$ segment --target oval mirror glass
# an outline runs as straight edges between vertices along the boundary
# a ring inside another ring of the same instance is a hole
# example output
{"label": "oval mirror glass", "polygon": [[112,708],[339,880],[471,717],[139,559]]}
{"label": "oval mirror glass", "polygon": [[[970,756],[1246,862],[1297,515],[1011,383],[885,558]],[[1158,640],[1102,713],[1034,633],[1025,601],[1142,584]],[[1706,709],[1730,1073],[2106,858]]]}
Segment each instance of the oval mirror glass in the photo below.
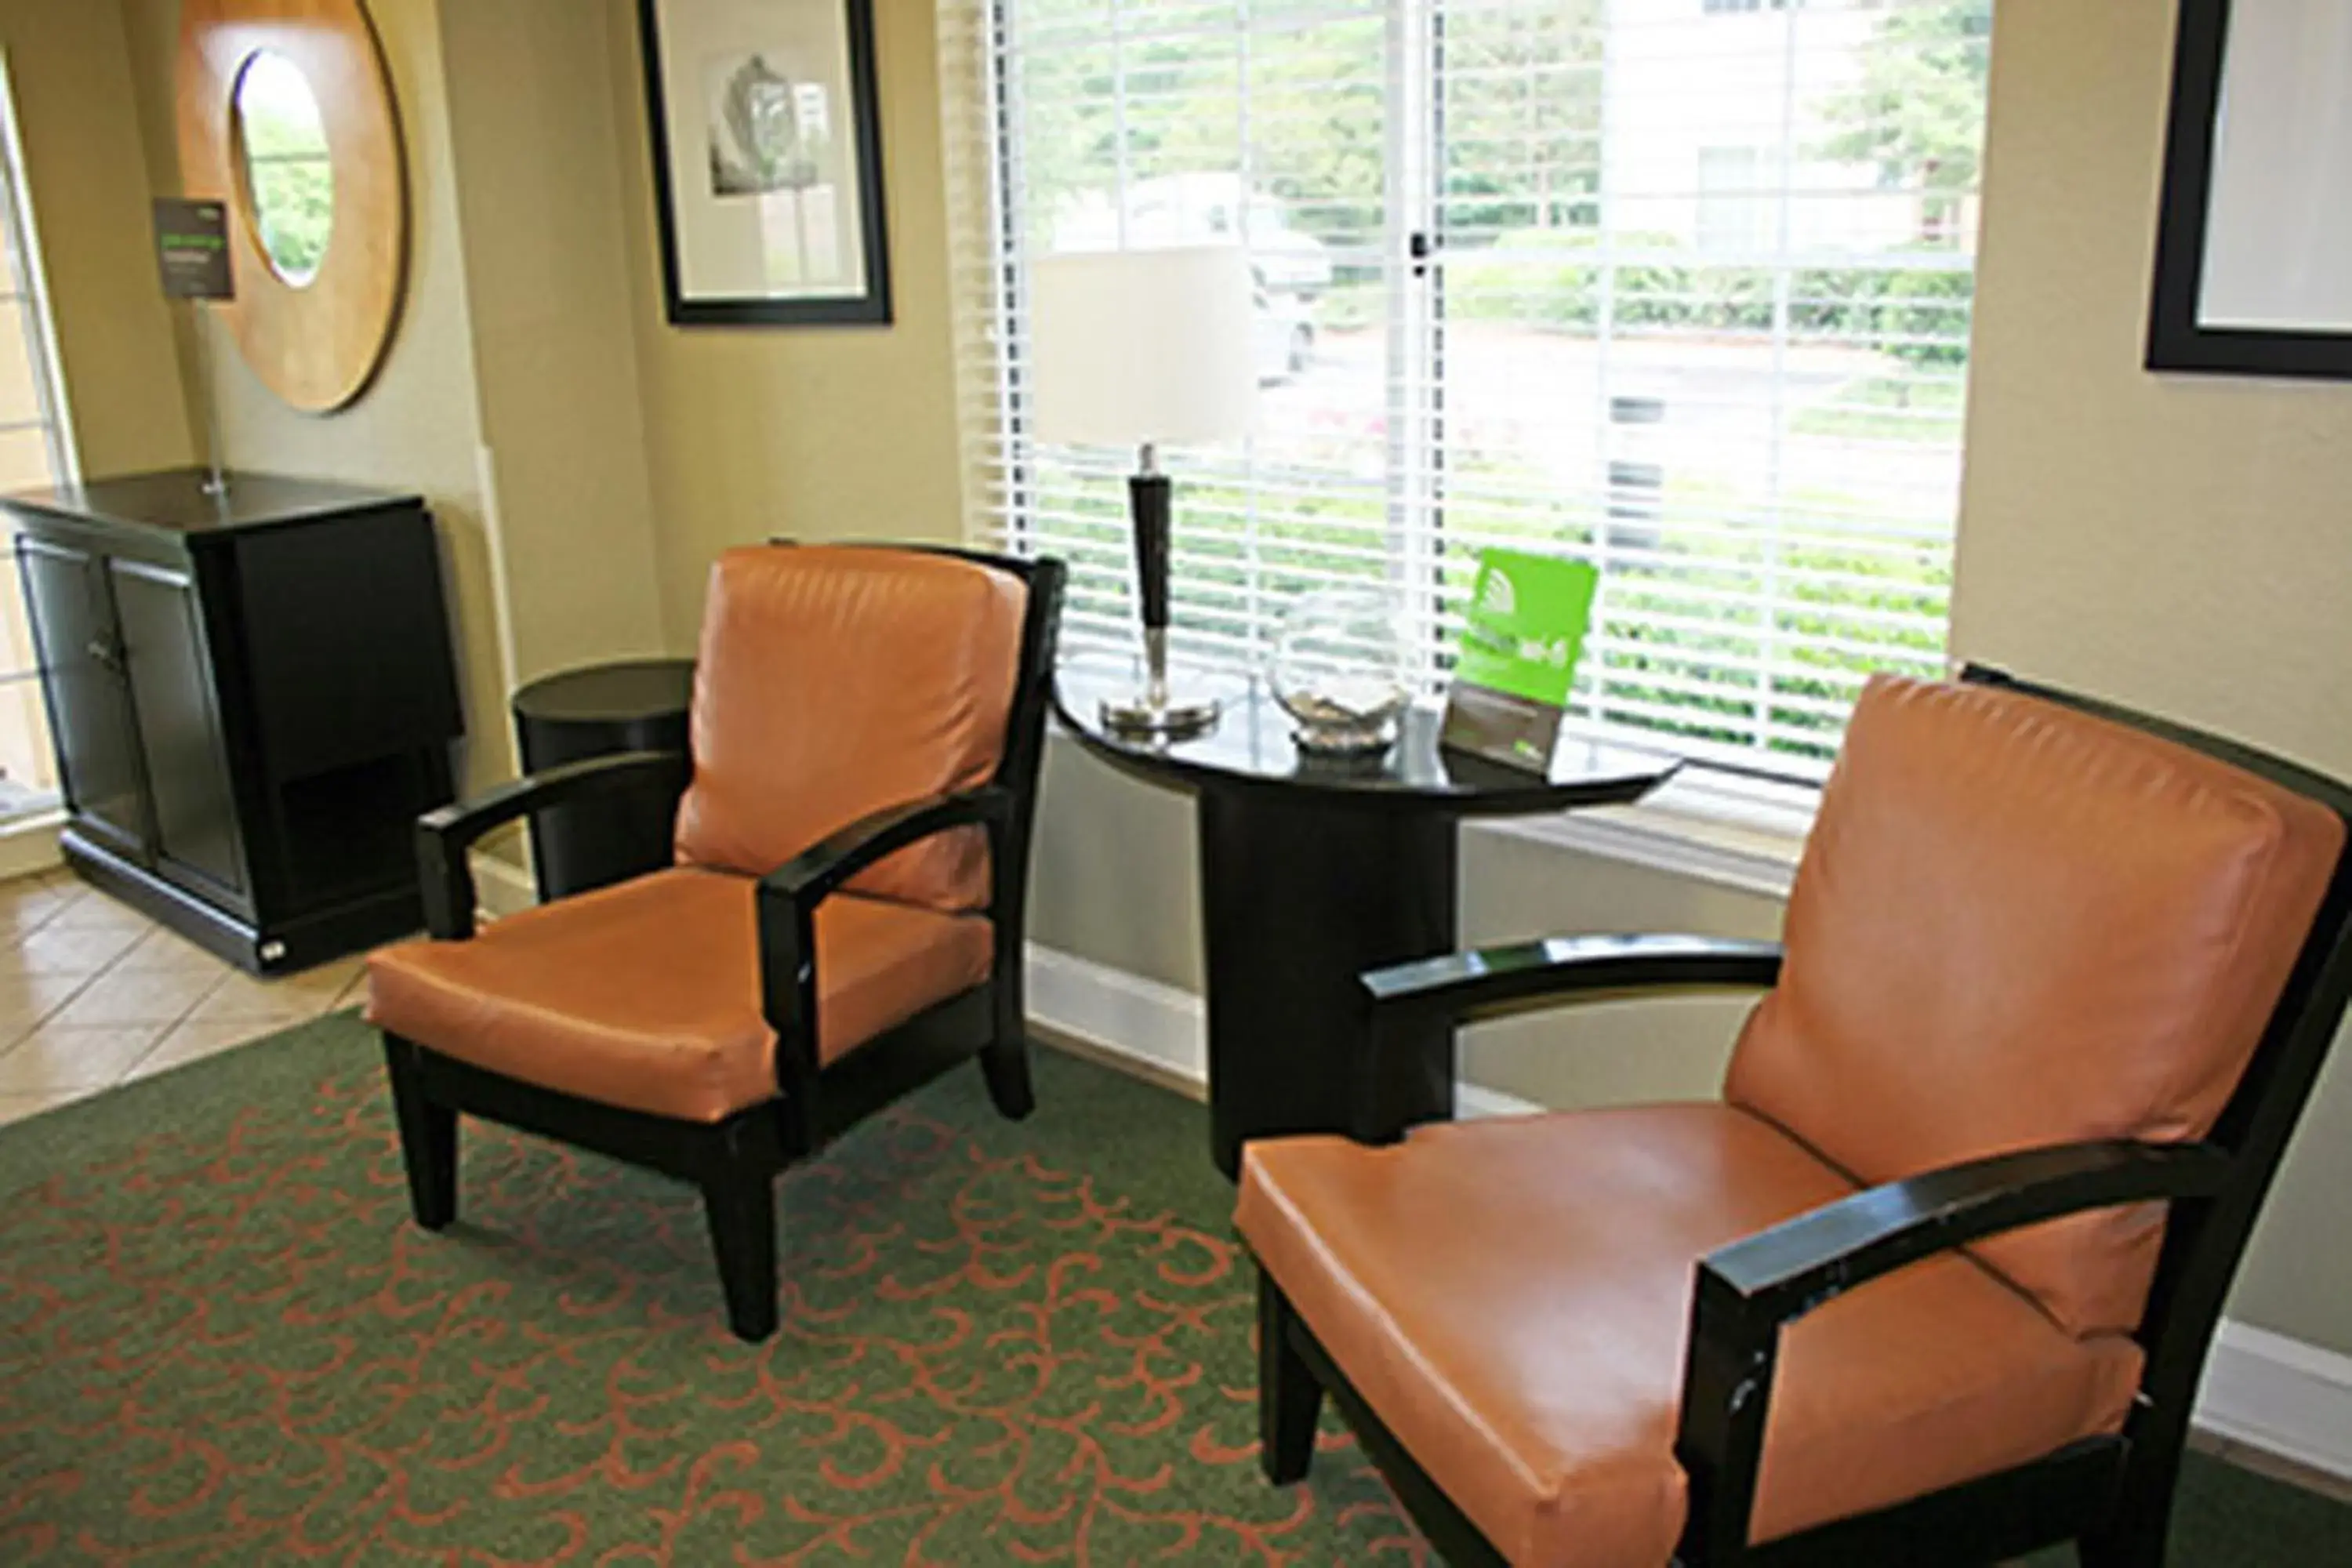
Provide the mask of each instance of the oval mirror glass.
{"label": "oval mirror glass", "polygon": [[332,165],[319,103],[301,70],[286,56],[265,50],[252,56],[240,73],[233,98],[236,145],[249,208],[263,249],[277,275],[294,287],[306,286],[317,276],[332,233],[334,202]]}

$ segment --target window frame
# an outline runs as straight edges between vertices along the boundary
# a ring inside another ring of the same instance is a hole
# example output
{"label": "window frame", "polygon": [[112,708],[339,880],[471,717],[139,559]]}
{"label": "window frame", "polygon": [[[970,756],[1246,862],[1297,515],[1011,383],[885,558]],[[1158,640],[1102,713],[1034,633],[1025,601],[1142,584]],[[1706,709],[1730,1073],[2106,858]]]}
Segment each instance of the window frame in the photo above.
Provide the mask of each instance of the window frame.
{"label": "window frame", "polygon": [[[975,507],[976,530],[1018,549],[1051,545],[1054,528],[1038,522],[1032,500],[1037,478],[1021,427],[1017,349],[1023,215],[1015,210],[1019,188],[1021,115],[1020,51],[1009,40],[1015,0],[983,0],[989,132],[985,166],[992,216],[992,271],[1003,282],[991,290],[997,392],[992,411],[1000,447],[998,505]],[[1388,5],[1391,26],[1389,196],[1413,197],[1415,217],[1433,227],[1442,193],[1436,173],[1444,160],[1433,141],[1439,132],[1427,100],[1434,100],[1444,41],[1428,19],[1442,7],[1423,0]],[[1407,548],[1393,558],[1390,583],[1410,601],[1429,587],[1432,598],[1442,598],[1443,587],[1425,556],[1446,550],[1449,504],[1443,485],[1444,450],[1435,441],[1403,438],[1407,458],[1388,475],[1391,505],[1418,510],[1418,519],[1391,531]],[[1409,284],[1430,270],[1418,265],[1430,252],[1419,247],[1412,258],[1391,257],[1391,337],[1425,330],[1428,402],[1391,407],[1391,414],[1437,426],[1444,419],[1446,309],[1441,288],[1413,289]],[[1811,790],[1826,772],[1827,759],[1780,768],[1766,740],[1740,749],[1757,760],[1753,766],[1734,756],[1709,755],[1696,759],[1706,771],[1731,780],[1749,776],[1773,785]],[[1937,610],[1937,647],[1926,658],[1948,666],[1949,560],[1957,531],[1957,509],[1932,542],[1945,563]],[[1399,63],[1415,50],[1425,54],[1430,76],[1417,117],[1397,102]],[[1451,639],[1440,630],[1423,638],[1423,665],[1436,688]],[[1638,742],[1675,746],[1686,739],[1671,728],[1637,725],[1615,732]],[[1768,663],[1758,666],[1756,702],[1761,710],[1780,700],[1780,672]],[[1962,244],[1956,266],[1924,266],[1919,270],[1975,273],[1974,247]],[[1789,198],[1780,193],[1794,177],[1784,166],[1771,193],[1759,192],[1759,202],[1780,205]],[[1423,243],[1430,228],[1411,229],[1392,219],[1387,228],[1391,237]],[[1860,271],[1874,267],[1876,253],[1858,252],[1838,264]],[[1738,14],[1787,15],[1804,8],[1798,5],[1761,5]],[[1433,139],[1415,169],[1409,153],[1417,133]],[[1859,684],[1857,679],[1838,700],[1837,730]],[[1417,323],[1400,318],[1420,300],[1427,319]],[[1759,148],[1759,162],[1780,163],[1779,151]],[[1735,805],[1729,815],[1742,819],[1753,815],[1745,805]],[[1963,436],[1950,438],[1954,462],[1964,447]],[[1785,258],[1777,265],[1792,272],[1800,264]],[[1766,814],[1778,821],[1789,820],[1785,809]],[[1401,379],[1391,363],[1388,379],[1392,388]],[[1635,264],[1612,256],[1610,267]],[[1769,725],[1759,719],[1759,734],[1769,733]],[[1973,218],[1973,186],[1967,216]],[[1957,378],[1964,384],[1965,359]],[[1792,148],[1786,163],[1798,162]]]}

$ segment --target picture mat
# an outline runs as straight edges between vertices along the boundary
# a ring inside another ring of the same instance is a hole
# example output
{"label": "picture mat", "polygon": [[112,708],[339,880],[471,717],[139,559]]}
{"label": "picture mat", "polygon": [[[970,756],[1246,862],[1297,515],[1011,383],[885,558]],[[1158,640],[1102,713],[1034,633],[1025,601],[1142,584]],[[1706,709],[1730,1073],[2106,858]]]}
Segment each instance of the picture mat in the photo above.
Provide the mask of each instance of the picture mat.
{"label": "picture mat", "polygon": [[2352,332],[2352,5],[2343,0],[2232,0],[2214,140],[2202,281],[2197,310],[2200,328],[2316,332]]}
{"label": "picture mat", "polygon": [[[658,7],[665,131],[680,300],[856,299],[868,292],[868,275],[848,36],[842,6],[821,0],[727,0],[717,4],[665,5]],[[712,156],[719,87],[735,68],[756,56],[782,76],[823,89],[831,137],[818,179],[823,191],[720,195],[714,190]],[[796,243],[829,237],[834,262],[798,278]]]}

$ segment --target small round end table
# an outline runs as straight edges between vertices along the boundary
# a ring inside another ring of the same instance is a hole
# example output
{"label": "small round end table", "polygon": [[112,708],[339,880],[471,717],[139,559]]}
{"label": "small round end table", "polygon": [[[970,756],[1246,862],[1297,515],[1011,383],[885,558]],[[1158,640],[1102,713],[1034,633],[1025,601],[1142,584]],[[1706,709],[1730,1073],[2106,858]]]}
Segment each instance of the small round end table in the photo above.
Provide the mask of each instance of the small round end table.
{"label": "small round end table", "polygon": [[[518,689],[511,700],[522,768],[526,774],[591,757],[636,751],[688,751],[694,660],[654,659],[619,662],[577,668],[542,678]],[[542,902],[667,867],[672,860],[673,812],[659,801],[618,795],[533,813],[531,829],[538,890]]]}
{"label": "small round end table", "polygon": [[[1177,742],[1129,739],[1102,725],[1099,700],[1132,686],[1124,664],[1068,661],[1056,675],[1056,716],[1085,749],[1127,773],[1196,794],[1200,842],[1213,1158],[1228,1178],[1238,1175],[1241,1144],[1254,1137],[1347,1130],[1363,997],[1357,977],[1370,968],[1454,952],[1457,940],[1457,824],[1465,817],[1532,814],[1638,801],[1681,765],[1671,754],[1562,736],[1548,774],[1525,772],[1439,747],[1440,711],[1418,706],[1404,715],[1398,741],[1382,754],[1340,762],[1302,752],[1291,741],[1292,722],[1260,683],[1238,681],[1218,727],[1203,736]],[[1452,1115],[1454,1088],[1454,1032],[1438,1027],[1390,1058],[1399,1080],[1383,1088],[1419,1119]]]}

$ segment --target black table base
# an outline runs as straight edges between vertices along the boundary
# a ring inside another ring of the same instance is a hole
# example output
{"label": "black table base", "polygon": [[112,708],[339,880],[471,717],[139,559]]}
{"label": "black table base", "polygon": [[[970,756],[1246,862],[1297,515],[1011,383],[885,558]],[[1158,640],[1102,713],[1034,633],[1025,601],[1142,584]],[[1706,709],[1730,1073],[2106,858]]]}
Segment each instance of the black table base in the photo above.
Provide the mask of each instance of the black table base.
{"label": "black table base", "polygon": [[[1358,976],[1366,969],[1454,951],[1456,944],[1457,823],[1449,816],[1398,812],[1390,805],[1351,810],[1323,796],[1203,791],[1198,799],[1213,1159],[1227,1177],[1238,1176],[1242,1142],[1259,1136],[1335,1131],[1348,1125],[1365,1004]],[[1441,1026],[1387,1058],[1398,1078],[1385,1090],[1416,1120],[1452,1115],[1455,1050],[1451,1031]]]}

